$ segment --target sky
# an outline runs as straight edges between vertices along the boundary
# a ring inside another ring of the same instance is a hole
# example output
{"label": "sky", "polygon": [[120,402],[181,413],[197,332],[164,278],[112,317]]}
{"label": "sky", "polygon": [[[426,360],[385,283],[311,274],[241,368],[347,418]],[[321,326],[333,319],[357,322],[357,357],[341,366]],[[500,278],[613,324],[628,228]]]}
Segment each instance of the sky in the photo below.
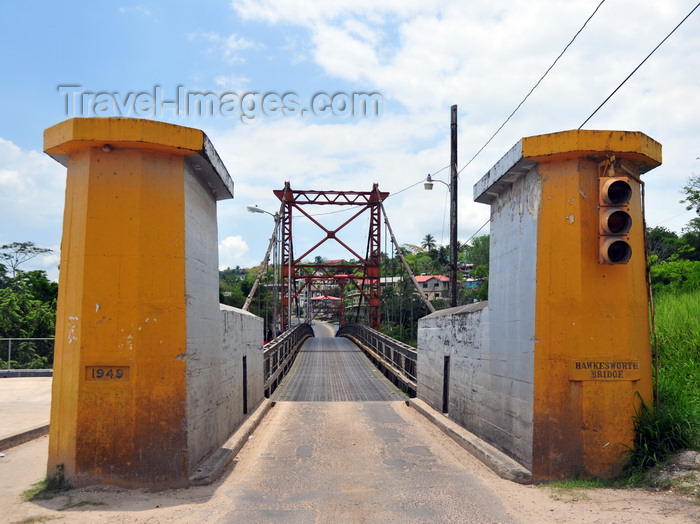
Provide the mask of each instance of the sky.
{"label": "sky", "polygon": [[[65,186],[65,168],[43,153],[43,130],[68,118],[84,116],[124,116],[150,118],[203,130],[210,138],[235,183],[235,198],[218,203],[220,267],[250,267],[261,263],[274,223],[269,215],[247,213],[246,206],[257,205],[273,214],[280,206],[273,192],[289,181],[293,189],[370,191],[374,182],[391,194],[384,205],[399,244],[418,244],[429,233],[441,244],[449,243],[449,203],[447,186],[438,183],[430,193],[421,185],[427,174],[449,182],[451,105],[458,105],[459,239],[465,242],[487,222],[490,207],[473,202],[473,186],[520,138],[578,128],[697,4],[697,0],[606,0],[545,0],[326,0],[265,0],[137,2],[64,0],[15,2],[0,0],[0,244],[29,241],[55,252],[27,263],[22,269],[42,269],[57,280]],[[663,145],[663,165],[645,175],[647,226],[662,226],[679,233],[693,216],[679,201],[687,178],[700,173],[700,12],[698,8],[586,124],[583,129],[641,131]],[[324,237],[318,228],[301,219],[295,223],[294,249],[297,255]],[[341,238],[360,254],[366,250],[367,213],[343,230]],[[182,101],[199,93],[214,93],[213,110],[196,112],[196,107],[174,109],[178,92]],[[487,143],[597,8],[597,12],[543,80],[494,138]],[[323,216],[334,207],[311,210],[326,227],[336,227],[351,215],[346,211]],[[348,253],[336,242],[327,242],[311,256],[348,259]],[[372,94],[373,105],[354,103]],[[392,251],[382,238],[383,251]]]}

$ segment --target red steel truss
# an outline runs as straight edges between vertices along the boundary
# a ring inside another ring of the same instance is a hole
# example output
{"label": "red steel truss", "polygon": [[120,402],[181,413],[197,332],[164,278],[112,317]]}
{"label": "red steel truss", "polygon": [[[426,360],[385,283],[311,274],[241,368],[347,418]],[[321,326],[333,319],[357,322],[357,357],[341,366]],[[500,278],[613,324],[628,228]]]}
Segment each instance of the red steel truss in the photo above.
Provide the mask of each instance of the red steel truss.
{"label": "red steel truss", "polygon": [[[285,204],[282,219],[282,264],[281,271],[282,293],[281,322],[283,331],[289,328],[291,305],[313,280],[330,279],[337,281],[341,291],[349,280],[353,282],[369,305],[369,326],[379,331],[380,323],[380,291],[381,203],[389,196],[389,192],[379,192],[376,182],[370,192],[342,191],[292,190],[289,182],[285,182],[284,189],[273,192]],[[292,237],[293,213],[295,209],[324,232],[326,236],[298,257],[294,256]],[[359,207],[357,212],[335,229],[326,228],[304,209],[304,205],[333,205],[340,206],[353,205]],[[339,238],[338,233],[352,221],[361,215],[366,211],[370,214],[367,254],[362,256]],[[327,264],[303,263],[302,260],[331,238],[351,253],[358,263]],[[344,316],[341,309],[341,323]]]}

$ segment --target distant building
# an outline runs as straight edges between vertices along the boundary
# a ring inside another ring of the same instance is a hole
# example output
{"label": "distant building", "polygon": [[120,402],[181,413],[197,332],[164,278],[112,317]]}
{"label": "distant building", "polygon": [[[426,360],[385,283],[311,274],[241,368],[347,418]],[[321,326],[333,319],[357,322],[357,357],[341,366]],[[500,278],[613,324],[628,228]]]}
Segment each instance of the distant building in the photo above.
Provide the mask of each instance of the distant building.
{"label": "distant building", "polygon": [[468,290],[474,289],[478,288],[481,284],[483,280],[479,279],[467,278],[465,281],[465,288]]}
{"label": "distant building", "polygon": [[341,298],[325,295],[309,298],[311,308],[308,315],[309,318],[318,318],[322,320],[330,320],[337,317],[340,306]]}
{"label": "distant building", "polygon": [[[351,291],[346,292],[345,296],[351,307],[357,307],[362,301],[366,306],[366,300],[362,299],[360,291],[356,289],[352,289]],[[397,287],[404,277],[380,277],[380,294],[388,287]],[[358,280],[356,285],[362,286],[363,282],[362,280]]]}
{"label": "distant building", "polygon": [[448,277],[441,275],[421,275],[415,277],[425,297],[430,300],[449,297],[449,288],[450,280]]}

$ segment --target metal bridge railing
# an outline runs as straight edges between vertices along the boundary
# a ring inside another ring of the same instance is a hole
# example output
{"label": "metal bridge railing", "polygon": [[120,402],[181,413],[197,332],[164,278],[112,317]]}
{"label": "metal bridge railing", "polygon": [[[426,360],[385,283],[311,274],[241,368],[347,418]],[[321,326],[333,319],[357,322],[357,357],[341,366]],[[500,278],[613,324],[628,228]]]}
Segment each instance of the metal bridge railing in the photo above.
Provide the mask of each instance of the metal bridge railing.
{"label": "metal bridge railing", "polygon": [[417,349],[366,326],[358,324],[345,324],[340,327],[336,336],[342,336],[353,340],[370,359],[384,374],[394,384],[412,397],[416,395],[417,379]]}
{"label": "metal bridge railing", "polygon": [[310,324],[306,323],[302,323],[284,333],[266,346],[264,350],[265,396],[269,398],[279,384],[281,380],[286,374],[293,363],[300,347],[307,338],[314,336],[313,330]]}
{"label": "metal bridge railing", "polygon": [[51,369],[53,364],[54,344],[54,338],[0,338],[0,369]]}

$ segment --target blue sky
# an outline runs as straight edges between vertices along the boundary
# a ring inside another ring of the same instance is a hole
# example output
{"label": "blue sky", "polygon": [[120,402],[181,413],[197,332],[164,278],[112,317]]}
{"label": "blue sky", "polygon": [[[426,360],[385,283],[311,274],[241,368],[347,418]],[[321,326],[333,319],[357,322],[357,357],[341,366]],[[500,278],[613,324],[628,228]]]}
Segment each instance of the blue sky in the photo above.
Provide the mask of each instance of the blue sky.
{"label": "blue sky", "polygon": [[[0,59],[4,69],[0,84],[0,244],[27,240],[57,250],[54,255],[36,259],[28,269],[45,269],[56,279],[66,170],[42,153],[43,130],[69,117],[59,85],[77,85],[83,90],[126,96],[159,88],[171,99],[179,86],[189,92],[295,94],[305,107],[315,93],[380,93],[383,104],[380,116],[258,116],[247,122],[232,116],[178,116],[166,110],[155,118],[206,131],[235,181],[235,199],[219,203],[220,265],[255,266],[263,256],[272,227],[271,217],[246,213],[246,206],[253,203],[274,212],[280,205],[271,192],[289,180],[296,189],[370,190],[373,182],[396,195],[386,201],[387,213],[400,243],[418,243],[428,232],[446,245],[448,236],[446,189],[438,183],[430,194],[419,185],[398,193],[449,164],[449,106],[459,105],[459,167],[464,166],[510,114],[598,5],[600,0],[383,1],[237,0],[230,2],[93,2],[52,0],[0,3]],[[607,0],[563,57],[506,126],[460,176],[459,237],[465,241],[488,219],[488,207],[472,201],[472,186],[521,137],[576,128],[696,4],[696,0]],[[686,179],[700,169],[700,13],[698,9],[584,128],[642,131],[664,145],[664,164],[647,175],[647,223],[679,231],[693,216],[678,202]],[[315,229],[300,225],[294,242],[297,253],[321,239]],[[364,253],[366,222],[359,221],[343,238]],[[328,243],[317,254],[330,258],[346,256],[344,251]],[[348,215],[341,213],[323,219],[336,224]],[[446,170],[436,177],[447,180]]]}

